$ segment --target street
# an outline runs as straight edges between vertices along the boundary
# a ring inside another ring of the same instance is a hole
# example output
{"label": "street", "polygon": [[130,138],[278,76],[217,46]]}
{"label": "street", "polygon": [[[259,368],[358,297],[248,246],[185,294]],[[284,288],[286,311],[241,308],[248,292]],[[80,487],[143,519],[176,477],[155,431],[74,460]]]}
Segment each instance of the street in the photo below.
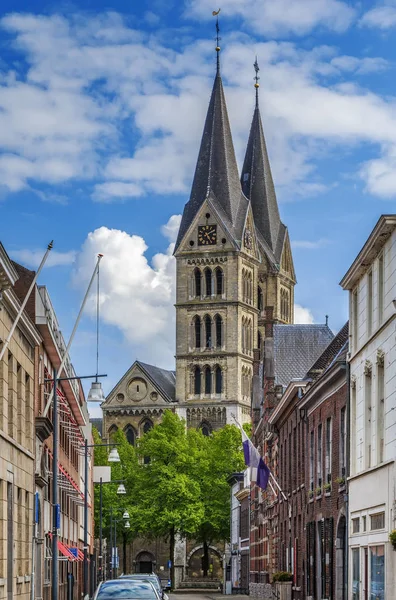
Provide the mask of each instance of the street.
{"label": "street", "polygon": [[[208,590],[207,592],[203,591],[196,592],[192,591],[186,591],[173,593],[169,594],[169,599],[172,600],[225,600],[230,598],[230,596],[225,596],[225,595]],[[238,595],[238,600],[246,600],[249,596],[242,595]]]}

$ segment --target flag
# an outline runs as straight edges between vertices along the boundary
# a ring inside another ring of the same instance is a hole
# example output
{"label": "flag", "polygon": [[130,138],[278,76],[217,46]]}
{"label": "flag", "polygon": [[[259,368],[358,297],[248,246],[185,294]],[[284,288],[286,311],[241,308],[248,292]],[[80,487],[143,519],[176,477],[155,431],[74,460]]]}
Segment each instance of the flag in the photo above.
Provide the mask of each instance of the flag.
{"label": "flag", "polygon": [[242,428],[241,428],[244,456],[246,466],[249,466],[251,471],[251,482],[256,483],[261,489],[265,490],[268,484],[270,474],[270,470],[257,450]]}

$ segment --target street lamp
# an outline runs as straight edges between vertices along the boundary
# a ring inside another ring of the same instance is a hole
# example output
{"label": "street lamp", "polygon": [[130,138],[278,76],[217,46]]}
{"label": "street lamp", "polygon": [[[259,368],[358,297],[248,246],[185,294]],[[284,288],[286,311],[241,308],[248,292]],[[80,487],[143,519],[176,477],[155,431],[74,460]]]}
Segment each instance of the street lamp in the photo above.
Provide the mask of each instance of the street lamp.
{"label": "street lamp", "polygon": [[[126,521],[124,527],[126,529],[130,528],[130,522],[125,519],[129,519],[129,515],[127,511],[124,512],[122,519],[113,518],[113,507],[111,507],[110,520],[110,543],[111,559],[110,563],[111,567],[111,575],[114,580],[117,576],[117,523],[122,520]],[[113,522],[114,524],[114,539],[113,536]],[[125,567],[125,556],[124,558],[124,569]],[[118,511],[114,508],[114,512]],[[113,544],[113,538],[114,540],[114,547]],[[121,508],[117,510],[122,510]]]}
{"label": "street lamp", "polygon": [[[58,382],[76,380],[97,378],[104,377],[108,375],[98,375],[65,377],[58,377],[56,369],[53,370],[53,378],[47,378],[43,381],[53,383],[52,396],[53,394],[53,436],[52,493],[53,511],[52,534],[52,592],[51,594],[52,600],[58,600],[59,594],[59,587],[58,589],[59,579],[58,550],[58,531],[60,528],[60,505],[58,502],[58,424],[58,394],[57,392]],[[85,471],[85,494],[84,505],[87,505],[87,485],[88,471],[86,462]],[[84,560],[86,556],[85,527],[87,524],[87,515],[84,515]],[[85,439],[85,444],[87,447],[87,439]]]}
{"label": "street lamp", "polygon": [[117,493],[118,494],[123,495],[121,494],[126,494],[126,489],[124,485],[125,484],[121,484],[118,486]]}
{"label": "street lamp", "polygon": [[113,447],[109,454],[108,458],[108,462],[120,462],[120,457],[118,451],[116,447]]}

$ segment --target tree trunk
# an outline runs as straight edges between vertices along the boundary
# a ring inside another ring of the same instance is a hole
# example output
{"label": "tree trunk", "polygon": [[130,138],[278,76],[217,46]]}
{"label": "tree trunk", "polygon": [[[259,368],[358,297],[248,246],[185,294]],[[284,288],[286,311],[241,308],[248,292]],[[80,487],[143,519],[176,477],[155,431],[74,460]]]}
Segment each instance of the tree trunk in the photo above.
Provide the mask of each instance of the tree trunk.
{"label": "tree trunk", "polygon": [[208,576],[209,564],[209,546],[207,541],[204,541],[203,546],[204,553],[203,554],[202,568],[203,570],[203,576],[206,577]]}
{"label": "tree trunk", "polygon": [[170,556],[171,566],[170,570],[171,590],[175,589],[174,588],[175,582],[175,568],[174,564],[175,544],[175,529],[173,526],[170,531]]}

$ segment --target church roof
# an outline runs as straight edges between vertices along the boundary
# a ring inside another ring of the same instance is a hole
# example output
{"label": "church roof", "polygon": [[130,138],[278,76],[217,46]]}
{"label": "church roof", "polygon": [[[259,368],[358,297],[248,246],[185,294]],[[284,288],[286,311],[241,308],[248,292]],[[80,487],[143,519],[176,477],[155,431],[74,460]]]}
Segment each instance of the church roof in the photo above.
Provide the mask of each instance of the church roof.
{"label": "church roof", "polygon": [[303,378],[309,369],[322,354],[333,339],[334,335],[328,326],[323,324],[296,324],[286,325],[276,324],[274,327],[274,352],[275,382],[286,387],[292,379],[296,379]]}
{"label": "church roof", "polygon": [[[206,119],[194,177],[189,201],[185,206],[175,248],[176,250],[206,198],[210,197],[222,210],[234,228],[240,220],[242,192],[229,121],[221,76],[219,70],[216,74]],[[242,205],[247,203],[242,201]]]}
{"label": "church roof", "polygon": [[339,358],[340,354],[346,353],[345,347],[348,342],[349,330],[349,322],[347,322],[335,336],[327,347],[310,368],[306,376],[315,379],[321,374]]}
{"label": "church roof", "polygon": [[281,222],[266,144],[258,102],[258,97],[256,94],[256,103],[242,171],[241,182],[243,193],[251,202],[255,225],[274,254],[278,263],[282,252],[286,228]]}
{"label": "church roof", "polygon": [[136,364],[143,370],[156,386],[163,394],[167,400],[171,401],[175,401],[175,395],[176,375],[175,371],[166,370],[146,363],[141,362],[137,360],[135,364]]}

